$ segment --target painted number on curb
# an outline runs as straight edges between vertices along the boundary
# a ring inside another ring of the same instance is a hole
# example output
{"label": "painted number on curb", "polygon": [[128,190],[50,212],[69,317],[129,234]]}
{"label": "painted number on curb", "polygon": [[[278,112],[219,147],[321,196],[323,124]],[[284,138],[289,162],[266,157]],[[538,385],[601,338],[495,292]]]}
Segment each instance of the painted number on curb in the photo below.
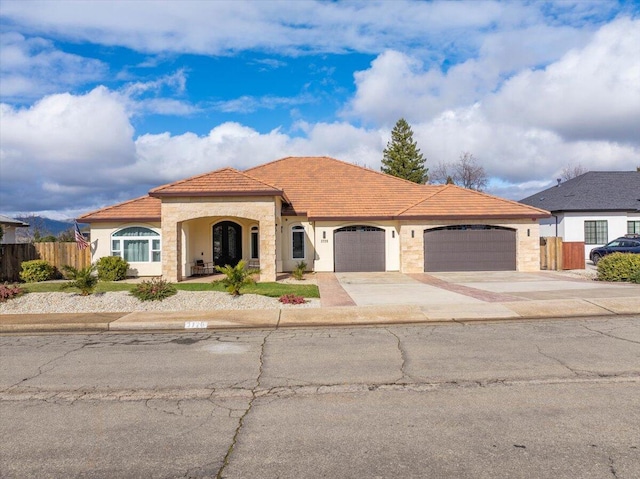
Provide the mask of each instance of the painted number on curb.
{"label": "painted number on curb", "polygon": [[205,329],[208,327],[208,323],[205,321],[186,321],[185,324],[185,329]]}

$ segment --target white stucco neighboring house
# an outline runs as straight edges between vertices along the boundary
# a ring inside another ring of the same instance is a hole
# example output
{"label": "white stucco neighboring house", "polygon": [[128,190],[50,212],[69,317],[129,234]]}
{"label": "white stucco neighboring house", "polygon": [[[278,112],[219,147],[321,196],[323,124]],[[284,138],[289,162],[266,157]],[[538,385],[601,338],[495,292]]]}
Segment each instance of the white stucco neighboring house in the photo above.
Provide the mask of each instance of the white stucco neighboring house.
{"label": "white stucco neighboring house", "polygon": [[640,171],[613,171],[603,172],[591,171],[564,182],[559,182],[554,186],[521,200],[521,203],[550,211],[552,216],[540,219],[540,236],[559,236],[566,242],[585,242],[585,258],[588,259],[590,250],[627,234],[640,233]]}
{"label": "white stucco neighboring house", "polygon": [[539,271],[539,219],[549,216],[548,211],[452,185],[421,185],[328,157],[288,157],[241,171],[228,167],[154,188],[146,196],[91,212],[78,218],[79,222],[90,223],[93,261],[108,255],[122,256],[130,265],[130,275],[161,276],[171,281],[179,281],[190,275],[213,271],[213,265],[237,264],[242,259],[260,268],[260,281],[275,281],[278,273],[293,270],[299,262],[305,262],[308,270],[319,272],[374,271],[398,271],[409,273],[432,271],[483,271],[498,270]]}
{"label": "white stucco neighboring house", "polygon": [[2,239],[0,240],[0,244],[11,244],[16,243],[16,229],[22,227],[29,227],[29,224],[23,222],[0,214],[0,227],[2,227],[3,231]]}

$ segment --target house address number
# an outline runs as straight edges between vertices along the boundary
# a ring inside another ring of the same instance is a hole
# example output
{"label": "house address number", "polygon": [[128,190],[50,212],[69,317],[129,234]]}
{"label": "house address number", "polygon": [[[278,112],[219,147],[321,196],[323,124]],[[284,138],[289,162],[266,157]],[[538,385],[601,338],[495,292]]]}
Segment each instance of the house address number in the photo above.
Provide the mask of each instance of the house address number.
{"label": "house address number", "polygon": [[206,329],[208,326],[208,322],[204,321],[186,321],[185,324],[185,329]]}

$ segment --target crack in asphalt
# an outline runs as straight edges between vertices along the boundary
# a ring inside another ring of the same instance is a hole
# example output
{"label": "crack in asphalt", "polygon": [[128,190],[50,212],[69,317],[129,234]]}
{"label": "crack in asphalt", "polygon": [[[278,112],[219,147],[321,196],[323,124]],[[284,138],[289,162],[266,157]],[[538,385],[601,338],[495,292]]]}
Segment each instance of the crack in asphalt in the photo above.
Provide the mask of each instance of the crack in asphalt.
{"label": "crack in asphalt", "polygon": [[568,370],[573,374],[579,376],[586,374],[590,374],[592,375],[595,374],[591,371],[583,370],[576,369],[571,367],[566,363],[560,359],[556,357],[546,353],[544,353],[539,345],[536,345],[539,354],[547,358],[556,362]]}
{"label": "crack in asphalt", "polygon": [[255,385],[251,390],[251,396],[246,409],[240,417],[230,445],[224,457],[223,462],[216,475],[216,479],[222,479],[224,471],[229,464],[231,456],[236,445],[244,423],[245,419],[250,412],[257,396],[257,392],[260,387],[260,383],[262,378],[264,366],[264,358],[267,340],[274,330],[270,330],[264,337],[261,347],[261,351],[259,361],[259,369],[255,384]]}
{"label": "crack in asphalt", "polygon": [[400,373],[401,375],[399,379],[395,381],[397,383],[401,381],[405,381],[406,383],[406,378],[408,378],[415,382],[415,379],[411,375],[407,373],[405,368],[408,361],[406,352],[402,344],[400,337],[389,328],[384,329],[395,338],[397,342],[397,348],[400,354],[401,360]]}
{"label": "crack in asphalt", "polygon": [[55,365],[45,371],[44,368],[49,365],[57,361],[61,360],[65,358],[69,355],[75,352],[79,351],[88,346],[88,343],[82,343],[80,346],[73,348],[39,366],[37,373],[29,377],[22,379],[14,384],[9,386],[7,389],[17,387],[25,382],[32,380],[46,373],[55,369]]}
{"label": "crack in asphalt", "polygon": [[[229,412],[230,417],[235,413],[243,412],[239,417],[244,418],[250,410],[254,400],[258,398],[281,398],[293,396],[305,396],[327,394],[360,393],[375,391],[403,391],[428,392],[441,390],[502,387],[537,386],[567,384],[640,383],[640,371],[613,375],[576,376],[571,378],[564,376],[533,379],[519,379],[497,378],[478,380],[457,380],[403,383],[392,382],[376,383],[341,383],[291,386],[278,386],[264,389],[257,386],[250,388],[212,389],[192,389],[176,388],[159,391],[152,389],[106,391],[93,389],[79,389],[72,391],[38,390],[29,387],[0,391],[0,401],[55,401],[61,402],[90,401],[106,401],[139,402],[158,400],[170,401],[191,400],[205,400]],[[231,408],[216,402],[225,399],[240,399],[249,400],[250,405],[246,408]]]}
{"label": "crack in asphalt", "polygon": [[612,456],[610,456],[608,457],[609,463],[609,469],[611,473],[614,478],[618,478],[617,471],[615,467],[614,461]]}
{"label": "crack in asphalt", "polygon": [[588,330],[588,331],[592,332],[614,339],[632,343],[635,344],[640,344],[640,341],[631,340],[631,339],[624,338],[608,333],[598,330],[590,328],[586,325],[582,325],[583,328]]}

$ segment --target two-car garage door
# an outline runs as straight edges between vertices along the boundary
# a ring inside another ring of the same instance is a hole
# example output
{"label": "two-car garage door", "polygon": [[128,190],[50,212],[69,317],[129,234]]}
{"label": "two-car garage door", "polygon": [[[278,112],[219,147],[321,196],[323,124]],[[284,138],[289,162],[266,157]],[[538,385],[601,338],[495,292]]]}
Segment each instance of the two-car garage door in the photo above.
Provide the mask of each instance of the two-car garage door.
{"label": "two-car garage door", "polygon": [[487,225],[458,225],[453,226],[430,229],[424,231],[424,271],[428,272],[449,271],[491,271],[516,270],[516,231],[511,229]]}

